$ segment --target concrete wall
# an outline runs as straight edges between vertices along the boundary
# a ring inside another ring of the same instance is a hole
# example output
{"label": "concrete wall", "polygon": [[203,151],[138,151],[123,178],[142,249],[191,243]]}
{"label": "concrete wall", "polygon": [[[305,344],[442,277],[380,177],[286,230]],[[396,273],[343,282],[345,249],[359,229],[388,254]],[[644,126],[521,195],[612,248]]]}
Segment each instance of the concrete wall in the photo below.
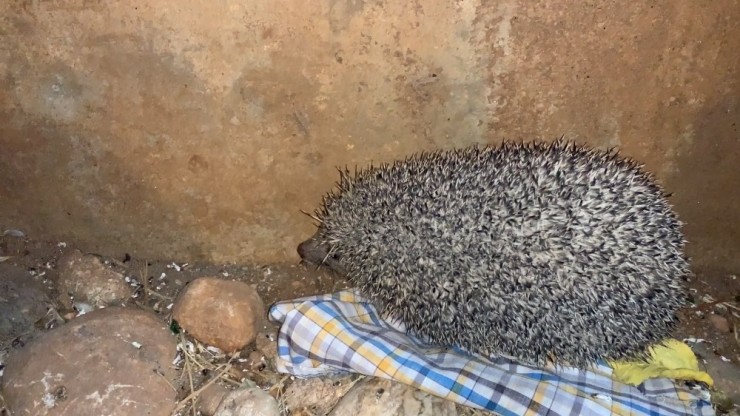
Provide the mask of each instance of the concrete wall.
{"label": "concrete wall", "polygon": [[335,167],[390,160],[415,151],[515,139],[567,137],[599,146],[619,146],[623,153],[643,161],[674,194],[697,265],[732,269],[740,266],[739,73],[740,1],[561,1],[552,0],[448,1],[334,0],[208,1],[182,0],[118,1],[26,1],[4,1],[0,7],[0,222],[3,227],[21,228],[35,237],[64,239],[104,253],[246,262],[296,261],[295,246],[314,231],[311,221],[300,210],[312,211],[337,178]]}

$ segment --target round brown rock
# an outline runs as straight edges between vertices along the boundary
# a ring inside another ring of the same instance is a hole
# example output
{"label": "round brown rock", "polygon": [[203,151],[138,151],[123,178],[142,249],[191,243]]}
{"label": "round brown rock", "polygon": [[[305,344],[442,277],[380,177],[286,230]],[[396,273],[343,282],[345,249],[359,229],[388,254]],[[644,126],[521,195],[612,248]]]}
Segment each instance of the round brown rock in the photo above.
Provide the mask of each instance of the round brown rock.
{"label": "round brown rock", "polygon": [[170,415],[175,406],[175,392],[170,384],[176,375],[171,363],[176,353],[176,343],[167,326],[154,315],[137,309],[116,307],[96,310],[44,334],[9,356],[2,383],[3,393],[12,414],[20,415],[31,414],[43,416],[68,415],[86,416],[91,415],[139,415],[160,416]]}
{"label": "round brown rock", "polygon": [[713,314],[709,316],[709,320],[718,331],[724,333],[730,332],[730,325],[728,319],[722,316]]}
{"label": "round brown rock", "polygon": [[205,277],[194,280],[186,287],[178,297],[173,308],[173,317],[183,329],[200,341],[218,348],[226,352],[238,351],[254,341],[260,324],[264,320],[265,308],[263,301],[252,287],[243,282],[229,281],[211,277]]}

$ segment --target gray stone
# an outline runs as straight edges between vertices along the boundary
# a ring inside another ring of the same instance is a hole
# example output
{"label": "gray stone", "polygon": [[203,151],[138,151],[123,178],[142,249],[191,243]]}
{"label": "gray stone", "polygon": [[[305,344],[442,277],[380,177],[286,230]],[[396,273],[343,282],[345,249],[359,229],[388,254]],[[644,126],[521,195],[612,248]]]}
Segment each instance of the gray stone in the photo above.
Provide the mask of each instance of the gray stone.
{"label": "gray stone", "polygon": [[267,393],[256,387],[244,388],[230,392],[221,402],[214,416],[280,416],[280,412],[278,404],[274,398]]}
{"label": "gray stone", "polygon": [[111,306],[119,304],[126,300],[131,294],[131,289],[125,280],[123,275],[105,266],[96,256],[83,254],[79,250],[75,250],[59,260],[58,267],[59,276],[57,285],[60,296],[59,301],[67,308],[71,307],[72,303],[69,297],[73,297],[75,302],[82,302],[97,307]]}
{"label": "gray stone", "polygon": [[197,401],[197,408],[199,412],[205,416],[213,416],[217,410],[218,407],[223,400],[229,393],[231,390],[217,383],[214,383],[201,392]]}
{"label": "gray stone", "polygon": [[339,378],[335,378],[315,377],[303,379],[296,379],[293,383],[289,385],[284,394],[283,399],[286,407],[292,412],[305,409],[312,414],[327,414],[347,392],[351,389],[354,384],[351,377],[346,376]]}
{"label": "gray stone", "polygon": [[454,403],[426,393],[407,385],[380,378],[368,378],[357,383],[341,400],[331,412],[330,416],[369,416],[373,415],[402,416],[457,416],[457,411]]}

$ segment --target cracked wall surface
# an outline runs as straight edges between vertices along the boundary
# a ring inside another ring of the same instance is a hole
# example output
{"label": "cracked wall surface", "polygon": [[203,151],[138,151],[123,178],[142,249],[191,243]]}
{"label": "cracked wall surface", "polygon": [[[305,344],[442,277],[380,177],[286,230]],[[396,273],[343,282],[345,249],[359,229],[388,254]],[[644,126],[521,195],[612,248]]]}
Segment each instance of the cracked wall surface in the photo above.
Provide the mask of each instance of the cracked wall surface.
{"label": "cracked wall surface", "polygon": [[564,137],[602,147],[613,146],[644,163],[670,191],[690,242],[689,253],[698,267],[740,269],[740,153],[739,116],[740,1],[732,0],[708,2],[524,1],[384,1],[344,0],[255,2],[174,0],[92,2],[63,0],[54,2],[14,1],[0,4],[0,193],[0,226],[22,229],[34,237],[66,239],[95,252],[225,262],[296,262],[295,245],[313,233],[313,222],[299,211],[312,211],[337,180],[336,168],[393,160],[417,151],[532,138]]}

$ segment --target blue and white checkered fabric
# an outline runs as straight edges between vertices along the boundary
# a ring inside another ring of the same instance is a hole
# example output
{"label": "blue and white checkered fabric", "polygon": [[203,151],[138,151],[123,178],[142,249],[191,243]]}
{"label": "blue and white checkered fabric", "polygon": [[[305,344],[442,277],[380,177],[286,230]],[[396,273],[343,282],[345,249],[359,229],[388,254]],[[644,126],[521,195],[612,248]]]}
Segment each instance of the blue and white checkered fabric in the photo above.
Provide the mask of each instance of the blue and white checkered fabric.
{"label": "blue and white checkered fabric", "polygon": [[605,364],[589,371],[566,368],[533,368],[507,358],[489,360],[445,348],[434,347],[404,333],[398,325],[384,321],[370,303],[352,291],[276,303],[270,309],[270,319],[281,324],[278,339],[277,371],[302,377],[351,372],[388,379],[416,387],[423,391],[470,407],[489,410],[501,415],[651,415],[715,415],[705,390],[680,387],[669,379],[651,379],[636,387],[621,383],[611,378],[611,369]]}

